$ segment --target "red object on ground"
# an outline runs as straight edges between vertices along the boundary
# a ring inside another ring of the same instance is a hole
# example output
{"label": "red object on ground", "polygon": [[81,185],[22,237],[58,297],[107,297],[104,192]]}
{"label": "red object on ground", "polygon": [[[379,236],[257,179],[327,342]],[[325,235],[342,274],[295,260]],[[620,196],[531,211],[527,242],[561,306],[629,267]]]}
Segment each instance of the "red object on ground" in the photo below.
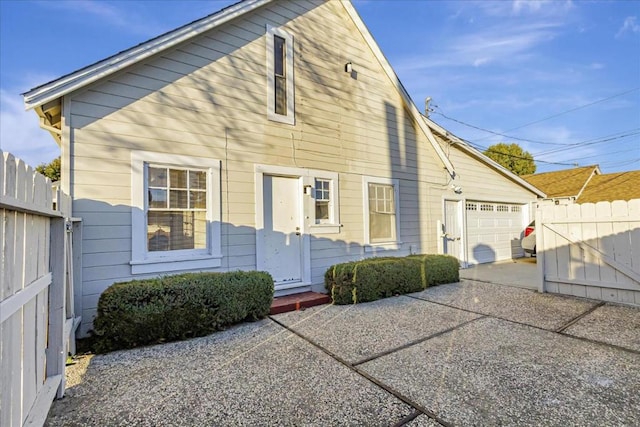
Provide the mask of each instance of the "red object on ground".
{"label": "red object on ground", "polygon": [[329,295],[315,292],[306,292],[297,294],[274,298],[270,311],[270,315],[273,315],[298,310],[324,304],[331,302],[331,299]]}

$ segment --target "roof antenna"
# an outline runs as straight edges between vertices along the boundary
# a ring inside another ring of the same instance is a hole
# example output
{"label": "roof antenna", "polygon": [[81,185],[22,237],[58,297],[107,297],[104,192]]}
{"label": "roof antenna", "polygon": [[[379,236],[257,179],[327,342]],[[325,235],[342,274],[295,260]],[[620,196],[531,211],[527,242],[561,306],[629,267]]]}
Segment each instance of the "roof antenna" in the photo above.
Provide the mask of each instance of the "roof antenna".
{"label": "roof antenna", "polygon": [[429,117],[429,113],[431,112],[430,105],[432,99],[430,96],[425,98],[425,117]]}

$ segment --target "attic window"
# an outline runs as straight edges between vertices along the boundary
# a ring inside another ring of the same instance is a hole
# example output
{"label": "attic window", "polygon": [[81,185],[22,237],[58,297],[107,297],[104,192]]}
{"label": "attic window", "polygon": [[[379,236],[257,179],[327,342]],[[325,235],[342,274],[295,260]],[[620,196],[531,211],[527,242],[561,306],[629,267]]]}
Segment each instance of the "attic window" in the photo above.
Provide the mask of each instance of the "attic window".
{"label": "attic window", "polygon": [[267,115],[270,120],[293,125],[295,124],[294,111],[293,42],[293,38],[290,34],[280,29],[267,26],[266,42],[267,72]]}

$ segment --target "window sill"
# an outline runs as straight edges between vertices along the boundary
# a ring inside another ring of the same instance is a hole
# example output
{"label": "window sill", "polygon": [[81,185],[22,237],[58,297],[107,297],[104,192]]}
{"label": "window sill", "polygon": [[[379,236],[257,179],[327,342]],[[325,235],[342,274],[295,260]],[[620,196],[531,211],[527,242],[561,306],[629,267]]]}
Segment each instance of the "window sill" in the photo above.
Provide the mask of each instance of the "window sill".
{"label": "window sill", "polygon": [[386,242],[384,243],[371,243],[364,246],[366,254],[367,253],[379,252],[386,251],[393,251],[398,250],[402,247],[402,242]]}
{"label": "window sill", "polygon": [[193,255],[191,256],[156,258],[130,261],[132,275],[141,274],[151,274],[165,272],[172,272],[186,270],[197,270],[202,269],[217,268],[221,266],[222,256],[202,255]]}
{"label": "window sill", "polygon": [[311,234],[336,234],[340,233],[340,230],[342,226],[341,224],[315,224],[310,226],[310,230]]}
{"label": "window sill", "polygon": [[278,122],[284,124],[295,125],[295,119],[293,114],[286,115],[276,114],[276,113],[272,111],[268,111],[268,115],[267,116],[270,121]]}

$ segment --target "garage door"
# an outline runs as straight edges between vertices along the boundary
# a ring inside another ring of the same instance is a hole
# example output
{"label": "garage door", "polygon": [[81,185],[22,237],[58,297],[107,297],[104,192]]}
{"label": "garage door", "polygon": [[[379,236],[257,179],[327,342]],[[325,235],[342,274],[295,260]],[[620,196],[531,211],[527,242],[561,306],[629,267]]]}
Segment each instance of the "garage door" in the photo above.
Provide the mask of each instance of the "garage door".
{"label": "garage door", "polygon": [[484,263],[510,259],[524,256],[520,243],[521,234],[523,230],[523,218],[524,210],[522,205],[496,202],[472,201],[466,201],[467,247],[468,260],[471,264]]}

